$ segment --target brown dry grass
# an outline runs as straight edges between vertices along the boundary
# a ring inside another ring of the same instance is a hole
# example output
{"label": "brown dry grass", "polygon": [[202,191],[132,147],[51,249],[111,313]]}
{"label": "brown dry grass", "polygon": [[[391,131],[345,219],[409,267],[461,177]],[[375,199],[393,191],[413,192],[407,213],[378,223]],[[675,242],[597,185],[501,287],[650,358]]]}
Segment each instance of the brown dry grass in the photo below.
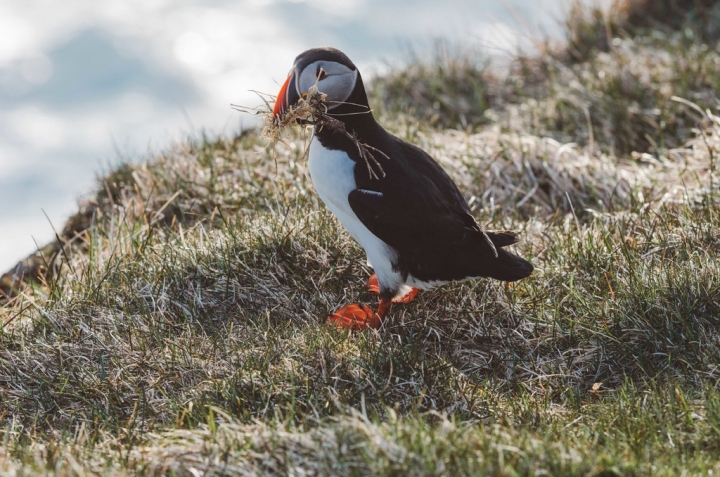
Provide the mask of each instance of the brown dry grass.
{"label": "brown dry grass", "polygon": [[[709,173],[720,139],[715,126],[665,160],[618,162],[603,154],[528,135],[501,133],[497,127],[478,134],[417,132],[413,140],[435,154],[471,198],[483,224],[524,229],[521,249],[539,268],[534,279],[508,288],[489,282],[456,284],[423,295],[417,303],[399,310],[378,334],[342,335],[325,328],[322,318],[339,304],[355,298],[367,274],[359,248],[344,235],[312,194],[303,158],[306,138],[297,137],[269,152],[255,136],[180,147],[109,180],[101,192],[94,226],[68,249],[64,271],[50,289],[26,293],[5,308],[0,369],[3,396],[0,412],[18,435],[52,432],[77,433],[80,426],[98,446],[88,454],[66,448],[54,458],[49,442],[24,452],[67,464],[75,453],[89,467],[123,456],[122,465],[153,475],[220,462],[225,449],[235,449],[227,474],[283,468],[289,460],[299,468],[365,465],[329,454],[323,464],[312,459],[320,442],[333,442],[355,432],[357,420],[324,421],[355,407],[384,420],[389,408],[403,415],[430,411],[482,421],[493,415],[521,424],[531,417],[527,404],[547,420],[573,421],[575,400],[596,401],[595,383],[602,383],[602,393],[618,393],[627,380],[666,375],[682,381],[687,389],[699,389],[717,376],[716,304],[718,232]],[[363,449],[387,430],[375,422],[351,440]],[[269,422],[302,427],[286,435]],[[192,429],[209,422],[206,431],[161,431],[173,427]],[[402,420],[397,425],[408,432],[420,424]],[[388,460],[389,469],[404,461],[399,455]],[[692,323],[676,322],[676,316],[694,316]],[[477,435],[469,427],[457,439]],[[267,455],[247,449],[275,448]],[[112,458],[113,445],[126,452]],[[572,465],[581,467],[582,452]],[[247,428],[256,419],[266,424]],[[473,450],[482,453],[488,441]]]}
{"label": "brown dry grass", "polygon": [[[489,125],[475,132],[440,131],[400,116],[387,127],[433,154],[458,183],[483,226],[523,230],[518,248],[538,267],[532,278],[510,286],[483,280],[453,284],[420,295],[413,304],[397,308],[379,332],[340,333],[323,325],[327,312],[348,301],[377,299],[360,290],[369,273],[361,251],[314,195],[304,159],[310,131],[295,131],[269,149],[257,133],[183,143],[138,165],[123,165],[101,180],[96,196],[77,216],[43,270],[54,271],[28,283],[0,309],[0,473],[12,475],[451,475],[704,475],[719,471],[720,431],[720,341],[719,184],[720,123],[715,108],[695,108],[694,95],[672,103],[696,117],[683,144],[614,156],[606,137],[595,130],[594,140],[567,142],[528,130],[528,117],[553,103],[542,96],[488,112]],[[639,57],[634,74],[646,74],[648,88],[665,88],[669,65],[648,60],[680,47],[671,43],[657,54],[650,46],[632,50]],[[587,72],[617,61],[600,53],[586,66],[562,66]],[[625,108],[616,94],[602,100]],[[710,65],[720,49],[703,56]],[[705,94],[694,82],[689,89]]]}
{"label": "brown dry grass", "polygon": [[[489,124],[501,123],[509,130],[550,137],[562,143],[574,142],[581,145],[601,148],[610,155],[624,157],[636,152],[664,156],[665,150],[679,147],[695,136],[693,131],[704,118],[686,105],[672,101],[673,96],[683,98],[717,114],[720,86],[717,28],[720,23],[720,1],[695,1],[698,6],[684,10],[684,15],[675,14],[678,8],[685,8],[690,1],[667,0],[647,2],[643,0],[618,0],[606,9],[589,7],[582,2],[572,2],[564,26],[566,41],[561,44],[538,40],[538,53],[516,57],[507,65],[502,65],[484,52],[465,47],[453,49],[441,43],[431,61],[409,57],[407,67],[398,68],[371,83],[373,107],[382,116],[390,118],[406,115],[439,127],[465,130],[485,127]],[[702,33],[715,27],[713,35]]]}

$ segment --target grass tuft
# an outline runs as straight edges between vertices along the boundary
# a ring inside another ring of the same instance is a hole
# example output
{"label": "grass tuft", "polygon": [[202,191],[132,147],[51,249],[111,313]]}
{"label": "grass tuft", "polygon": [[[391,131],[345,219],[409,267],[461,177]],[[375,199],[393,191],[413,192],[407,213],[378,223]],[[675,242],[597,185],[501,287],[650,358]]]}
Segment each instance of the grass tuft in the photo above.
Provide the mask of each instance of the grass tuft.
{"label": "grass tuft", "polygon": [[506,68],[494,68],[486,54],[469,49],[453,49],[441,43],[430,61],[411,56],[405,66],[373,81],[372,99],[384,115],[393,117],[407,113],[409,123],[416,117],[439,128],[472,129],[499,122],[511,130],[551,137],[563,143],[576,142],[584,146],[598,147],[610,155],[626,156],[633,152],[650,153],[657,157],[664,155],[666,150],[679,147],[694,137],[693,129],[709,127],[707,116],[672,99],[683,98],[716,115],[720,104],[719,39],[715,31],[720,23],[720,3],[716,1],[695,2],[693,9],[678,1],[619,0],[606,9],[573,3],[563,26],[567,40],[561,47],[539,41],[537,54],[516,56]]}

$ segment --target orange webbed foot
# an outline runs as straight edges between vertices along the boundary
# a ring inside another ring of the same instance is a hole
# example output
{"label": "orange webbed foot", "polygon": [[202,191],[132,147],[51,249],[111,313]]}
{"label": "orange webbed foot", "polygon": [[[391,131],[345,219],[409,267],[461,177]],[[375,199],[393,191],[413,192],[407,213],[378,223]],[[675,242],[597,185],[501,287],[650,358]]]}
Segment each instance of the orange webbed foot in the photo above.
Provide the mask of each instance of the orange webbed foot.
{"label": "orange webbed foot", "polygon": [[[404,296],[399,298],[393,299],[393,303],[398,303],[405,304],[409,303],[415,299],[419,291],[419,288],[413,288]],[[373,274],[369,279],[366,285],[366,289],[370,292],[379,294],[380,292],[379,283],[376,274]]]}
{"label": "orange webbed foot", "polygon": [[380,328],[380,317],[368,306],[356,304],[345,305],[328,317],[328,323],[342,329],[349,329],[353,331],[358,331],[369,328]]}

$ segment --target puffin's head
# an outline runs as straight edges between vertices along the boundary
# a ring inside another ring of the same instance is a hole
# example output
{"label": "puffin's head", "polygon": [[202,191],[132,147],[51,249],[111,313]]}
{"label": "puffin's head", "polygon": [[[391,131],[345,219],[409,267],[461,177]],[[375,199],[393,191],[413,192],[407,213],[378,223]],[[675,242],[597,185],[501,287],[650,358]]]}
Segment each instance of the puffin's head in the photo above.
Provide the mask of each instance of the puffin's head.
{"label": "puffin's head", "polygon": [[326,103],[328,110],[336,109],[351,96],[356,87],[359,77],[357,69],[350,59],[343,53],[336,49],[328,47],[310,49],[300,54],[295,60],[294,65],[279,92],[274,106],[273,115],[276,119],[287,111],[289,107],[295,105],[301,97],[307,93],[311,87],[317,84],[319,91],[327,96]]}

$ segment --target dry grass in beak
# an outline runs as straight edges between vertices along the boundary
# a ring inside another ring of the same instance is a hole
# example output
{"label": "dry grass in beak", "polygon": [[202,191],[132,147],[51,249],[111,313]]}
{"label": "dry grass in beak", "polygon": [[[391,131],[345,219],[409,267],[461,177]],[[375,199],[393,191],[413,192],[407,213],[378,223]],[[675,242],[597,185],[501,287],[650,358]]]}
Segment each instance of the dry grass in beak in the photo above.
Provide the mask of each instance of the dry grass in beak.
{"label": "dry grass in beak", "polygon": [[344,123],[329,114],[327,104],[327,95],[320,92],[316,84],[305,94],[300,99],[295,106],[290,106],[287,111],[278,116],[274,115],[268,101],[265,102],[267,109],[260,113],[264,115],[265,123],[261,137],[269,142],[269,146],[273,146],[278,142],[282,142],[282,130],[297,124],[314,126],[320,130],[327,128],[334,132],[345,135],[357,148],[358,152],[365,162],[370,179],[376,179],[386,176],[382,166],[373,153],[378,153],[386,159],[391,159],[381,151],[361,141],[354,132],[347,132]]}

